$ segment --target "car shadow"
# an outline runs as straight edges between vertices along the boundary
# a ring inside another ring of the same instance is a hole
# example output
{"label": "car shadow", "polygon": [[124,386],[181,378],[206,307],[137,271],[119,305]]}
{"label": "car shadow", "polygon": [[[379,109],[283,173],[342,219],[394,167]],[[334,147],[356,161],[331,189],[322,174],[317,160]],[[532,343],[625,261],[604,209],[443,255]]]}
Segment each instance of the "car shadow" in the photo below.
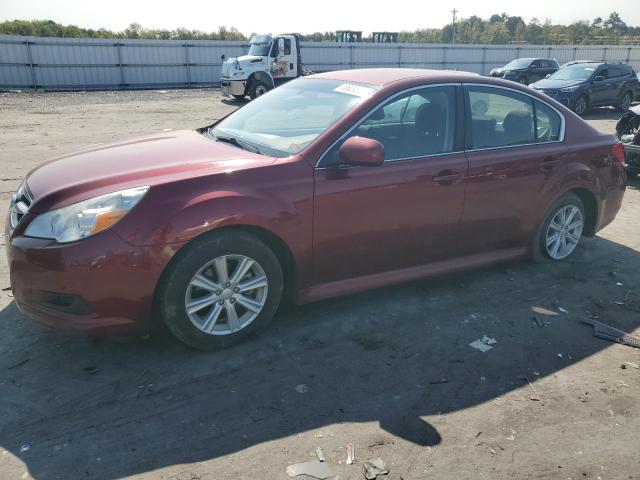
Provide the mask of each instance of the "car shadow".
{"label": "car shadow", "polygon": [[[121,339],[94,342],[48,330],[25,318],[12,303],[0,312],[3,334],[0,340],[0,412],[0,445],[24,462],[33,478],[119,478],[178,464],[202,461],[234,453],[258,444],[341,423],[377,421],[390,434],[426,447],[444,441],[427,417],[471,408],[519,388],[527,402],[531,394],[527,382],[556,373],[613,345],[593,337],[592,328],[579,322],[586,315],[598,315],[600,320],[631,332],[640,325],[640,315],[630,310],[640,299],[624,293],[616,281],[630,285],[640,266],[640,252],[596,236],[586,242],[569,261],[557,265],[516,262],[281,310],[271,330],[262,337],[228,350],[207,353],[188,350],[169,338]],[[468,345],[485,335],[497,341],[486,354]],[[535,306],[569,313],[547,316],[531,312]],[[614,303],[624,298],[625,306]]]}
{"label": "car shadow", "polygon": [[239,107],[244,105],[249,102],[247,98],[239,100],[234,98],[224,98],[220,101],[223,103],[230,106]]}

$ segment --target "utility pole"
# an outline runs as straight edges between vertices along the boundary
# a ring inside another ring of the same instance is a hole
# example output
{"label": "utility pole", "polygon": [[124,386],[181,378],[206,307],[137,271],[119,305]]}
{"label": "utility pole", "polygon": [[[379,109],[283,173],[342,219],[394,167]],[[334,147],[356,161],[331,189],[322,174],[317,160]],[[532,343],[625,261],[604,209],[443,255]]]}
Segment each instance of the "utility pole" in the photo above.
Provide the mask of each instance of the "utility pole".
{"label": "utility pole", "polygon": [[456,25],[455,27],[456,17],[456,13],[460,12],[454,7],[454,8],[452,11],[453,16],[452,27],[452,33],[453,31],[452,38],[452,44],[455,43],[455,31]]}

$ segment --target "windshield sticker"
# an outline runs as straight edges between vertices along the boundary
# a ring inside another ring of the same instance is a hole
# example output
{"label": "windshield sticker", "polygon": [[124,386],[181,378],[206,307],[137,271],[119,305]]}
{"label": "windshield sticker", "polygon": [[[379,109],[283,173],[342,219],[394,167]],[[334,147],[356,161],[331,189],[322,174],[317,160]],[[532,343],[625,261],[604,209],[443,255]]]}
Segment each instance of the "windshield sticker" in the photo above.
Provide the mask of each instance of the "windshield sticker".
{"label": "windshield sticker", "polygon": [[355,84],[345,83],[334,89],[334,91],[347,94],[352,95],[363,98],[369,96],[374,93],[375,90],[369,87],[364,86]]}

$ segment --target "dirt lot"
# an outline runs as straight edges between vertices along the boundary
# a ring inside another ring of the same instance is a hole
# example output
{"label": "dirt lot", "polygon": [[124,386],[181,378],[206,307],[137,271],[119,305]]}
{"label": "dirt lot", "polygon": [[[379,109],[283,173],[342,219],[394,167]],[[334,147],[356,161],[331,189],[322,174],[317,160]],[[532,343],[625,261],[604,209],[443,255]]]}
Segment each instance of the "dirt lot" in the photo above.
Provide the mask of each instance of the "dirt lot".
{"label": "dirt lot", "polygon": [[[630,332],[640,327],[640,182],[633,180],[628,187],[623,208],[613,224],[582,246],[570,262],[552,266],[518,262],[284,310],[265,337],[226,351],[210,353],[191,352],[167,338],[119,339],[97,342],[48,330],[18,313],[10,294],[6,258],[0,256],[0,478],[54,479],[142,477],[184,479],[286,479],[286,465],[315,458],[313,451],[319,445],[340,480],[363,478],[362,461],[379,456],[390,465],[392,479],[640,479],[640,369],[620,367],[625,362],[640,363],[640,350],[593,338],[591,328],[578,322],[588,313]],[[7,205],[22,176],[47,158],[86,145],[165,129],[200,127],[234,109],[211,90],[97,93],[0,93],[0,204]],[[603,131],[613,132],[617,114],[604,110],[590,115],[589,121]],[[486,354],[468,345],[485,334],[497,341]],[[533,306],[569,312],[534,319]],[[345,465],[347,442],[356,445],[356,464]]]}

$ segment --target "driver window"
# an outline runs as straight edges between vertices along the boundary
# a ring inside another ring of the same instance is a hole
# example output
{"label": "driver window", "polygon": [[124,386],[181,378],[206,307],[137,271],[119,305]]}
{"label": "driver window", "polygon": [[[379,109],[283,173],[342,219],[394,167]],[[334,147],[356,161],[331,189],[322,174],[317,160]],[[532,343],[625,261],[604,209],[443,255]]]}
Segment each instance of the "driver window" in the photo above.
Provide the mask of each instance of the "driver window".
{"label": "driver window", "polygon": [[385,148],[385,162],[407,159],[411,159],[452,152],[454,144],[455,104],[455,87],[428,87],[418,90],[414,90],[391,100],[371,113],[347,136],[327,153],[321,162],[322,166],[340,164],[338,150],[343,141],[353,136],[367,137],[379,141]]}
{"label": "driver window", "polygon": [[284,55],[286,56],[291,54],[291,40],[289,39],[284,39]]}

